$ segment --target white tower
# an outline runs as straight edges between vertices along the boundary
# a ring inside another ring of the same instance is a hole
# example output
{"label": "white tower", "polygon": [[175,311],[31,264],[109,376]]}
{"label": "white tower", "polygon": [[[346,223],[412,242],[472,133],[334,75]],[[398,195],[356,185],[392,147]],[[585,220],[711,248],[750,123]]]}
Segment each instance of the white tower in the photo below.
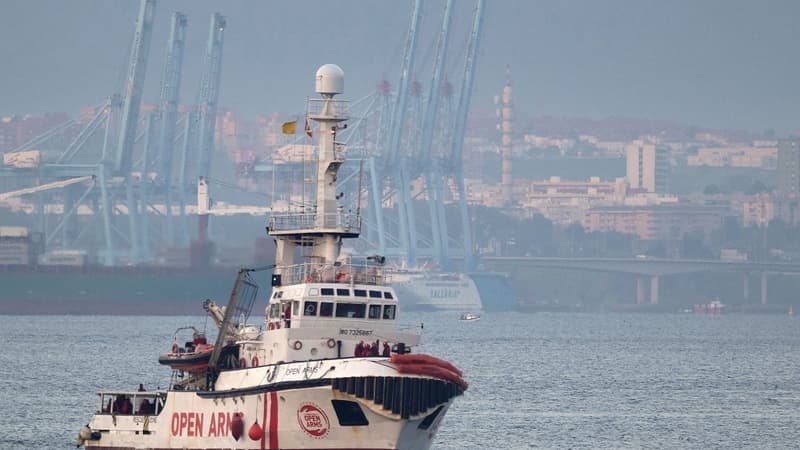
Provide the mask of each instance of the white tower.
{"label": "white tower", "polygon": [[513,195],[512,190],[513,186],[512,179],[512,141],[511,137],[512,103],[512,92],[510,76],[510,66],[506,66],[506,83],[502,95],[501,125],[502,129],[502,194],[504,206],[510,206],[513,202]]}
{"label": "white tower", "polygon": [[318,148],[316,178],[316,196],[311,210],[297,214],[271,215],[269,225],[269,234],[277,237],[276,261],[277,261],[276,273],[283,274],[284,270],[294,264],[294,253],[297,246],[312,247],[311,264],[317,266],[333,264],[337,261],[343,238],[358,237],[360,229],[360,219],[357,214],[346,212],[337,203],[336,183],[338,170],[344,161],[345,145],[336,142],[337,131],[345,126],[339,124],[348,118],[348,102],[334,100],[334,96],[343,92],[344,76],[342,69],[335,64],[325,64],[316,71],[315,90],[323,97],[318,99],[308,99],[306,117],[319,124],[315,134],[318,139]]}

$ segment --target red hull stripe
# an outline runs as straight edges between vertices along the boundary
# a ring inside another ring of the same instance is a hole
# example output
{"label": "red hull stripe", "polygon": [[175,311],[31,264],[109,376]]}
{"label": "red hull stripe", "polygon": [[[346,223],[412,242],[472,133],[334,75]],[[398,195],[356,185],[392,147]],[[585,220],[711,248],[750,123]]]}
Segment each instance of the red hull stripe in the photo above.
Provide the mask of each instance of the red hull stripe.
{"label": "red hull stripe", "polygon": [[[261,424],[262,427],[266,428],[267,418],[267,398],[268,396],[266,392],[263,395],[263,401],[262,399],[263,407],[263,414]],[[260,446],[262,450],[266,448],[266,438],[267,430],[263,431],[261,439]]]}
{"label": "red hull stripe", "polygon": [[278,449],[278,405],[277,392],[273,391],[269,393],[270,395],[270,424],[269,433],[270,445],[270,449]]}

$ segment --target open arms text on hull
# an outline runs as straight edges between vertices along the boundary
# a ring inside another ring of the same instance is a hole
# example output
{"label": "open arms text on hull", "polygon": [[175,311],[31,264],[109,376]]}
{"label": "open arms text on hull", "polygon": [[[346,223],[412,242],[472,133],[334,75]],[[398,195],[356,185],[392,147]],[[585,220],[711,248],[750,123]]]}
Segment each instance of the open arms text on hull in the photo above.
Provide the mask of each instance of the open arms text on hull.
{"label": "open arms text on hull", "polygon": [[360,231],[360,214],[346,213],[337,204],[336,175],[344,160],[345,148],[335,138],[347,117],[347,103],[333,98],[343,91],[343,71],[336,65],[326,64],[316,72],[316,90],[322,98],[308,100],[307,118],[318,123],[314,136],[318,138],[315,206],[296,214],[271,215],[267,232],[277,240],[276,264],[263,329],[246,324],[258,288],[247,276],[254,269],[241,269],[225,309],[208,300],[204,306],[220,330],[214,345],[197,336],[183,348],[176,345],[158,360],[174,370],[173,382],[167,391],[99,392],[97,412],[79,433],[77,444],[96,449],[319,448],[427,449],[450,404],[468,387],[459,370],[445,360],[418,353],[419,332],[398,327],[398,301],[394,291],[386,282],[382,256],[359,260],[339,258],[342,239],[357,237]]}

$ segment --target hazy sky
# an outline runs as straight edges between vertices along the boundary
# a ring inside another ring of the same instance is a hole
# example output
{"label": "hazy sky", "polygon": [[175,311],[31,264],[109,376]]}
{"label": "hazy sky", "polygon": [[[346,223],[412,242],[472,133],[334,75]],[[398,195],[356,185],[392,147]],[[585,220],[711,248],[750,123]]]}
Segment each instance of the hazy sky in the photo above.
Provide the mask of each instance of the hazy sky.
{"label": "hazy sky", "polygon": [[[761,131],[773,127],[780,135],[800,130],[800,0],[487,0],[472,107],[493,111],[492,98],[503,88],[505,65],[511,63],[516,107],[522,116],[548,115],[594,117],[620,116],[674,120],[703,126]],[[181,100],[192,102],[196,96],[210,13],[218,11],[227,17],[220,103],[248,115],[302,111],[305,97],[313,94],[313,75],[319,64],[338,63],[346,73],[346,98],[353,100],[370,93],[384,72],[389,81],[396,84],[412,1],[344,0],[237,1],[163,0],[159,1],[144,100],[156,102],[171,11],[182,11],[190,16]],[[139,2],[99,0],[0,0],[0,114],[64,111],[75,115],[81,105],[98,103],[122,84]],[[419,45],[418,77],[427,85],[443,0],[427,1]],[[474,1],[458,0],[448,70],[451,79],[461,79],[464,52]]]}

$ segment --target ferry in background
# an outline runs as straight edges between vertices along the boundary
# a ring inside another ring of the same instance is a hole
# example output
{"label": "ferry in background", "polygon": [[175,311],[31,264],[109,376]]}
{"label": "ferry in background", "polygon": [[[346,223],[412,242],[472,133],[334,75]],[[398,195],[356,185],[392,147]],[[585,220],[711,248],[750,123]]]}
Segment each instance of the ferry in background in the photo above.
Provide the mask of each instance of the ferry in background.
{"label": "ferry in background", "polygon": [[416,268],[398,268],[388,269],[392,285],[397,290],[402,293],[407,308],[432,311],[440,310],[447,311],[459,310],[496,311],[506,311],[518,309],[519,297],[509,278],[506,274],[487,271],[465,272],[444,272],[434,266],[424,265]]}
{"label": "ferry in background", "polygon": [[473,280],[463,273],[452,273],[432,271],[422,268],[417,269],[397,269],[389,272],[392,285],[401,297],[407,302],[405,306],[410,309],[429,310],[479,310],[483,308],[480,294]]}

